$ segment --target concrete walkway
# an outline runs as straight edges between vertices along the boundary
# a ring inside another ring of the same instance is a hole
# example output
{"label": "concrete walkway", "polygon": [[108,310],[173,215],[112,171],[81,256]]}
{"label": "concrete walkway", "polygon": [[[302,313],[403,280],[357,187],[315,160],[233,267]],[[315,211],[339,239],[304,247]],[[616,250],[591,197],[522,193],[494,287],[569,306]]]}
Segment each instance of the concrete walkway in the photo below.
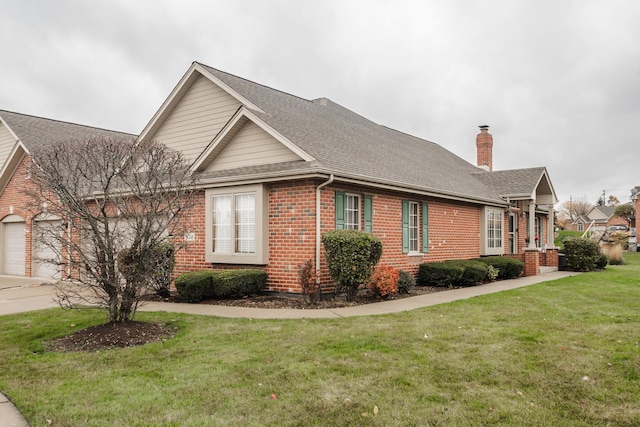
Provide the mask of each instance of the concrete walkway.
{"label": "concrete walkway", "polygon": [[[574,272],[562,272],[554,271],[535,276],[497,282],[471,287],[358,306],[330,309],[266,309],[198,304],[183,304],[156,302],[147,303],[138,310],[151,312],[156,311],[173,312],[234,318],[273,319],[331,318],[377,315],[400,312],[474,297],[522,287],[542,282],[554,280],[579,274]],[[40,279],[18,278],[7,276],[0,276],[0,315],[57,307],[59,306],[54,300],[54,286]],[[18,409],[0,392],[0,422],[3,427],[29,427]]]}
{"label": "concrete walkway", "polygon": [[377,315],[406,311],[453,301],[467,299],[477,296],[518,288],[541,282],[554,280],[578,274],[574,272],[564,272],[554,271],[540,275],[496,282],[482,285],[416,296],[412,297],[350,307],[327,309],[268,309],[198,304],[154,302],[147,302],[138,311],[153,311],[176,312],[201,315],[207,315],[231,318],[275,319],[328,318],[332,318]]}

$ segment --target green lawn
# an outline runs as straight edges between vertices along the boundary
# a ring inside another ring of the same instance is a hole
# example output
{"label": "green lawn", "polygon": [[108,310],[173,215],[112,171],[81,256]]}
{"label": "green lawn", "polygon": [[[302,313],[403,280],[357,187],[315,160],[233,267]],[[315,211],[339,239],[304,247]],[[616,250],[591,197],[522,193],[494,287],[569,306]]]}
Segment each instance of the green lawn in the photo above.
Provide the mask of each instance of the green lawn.
{"label": "green lawn", "polygon": [[640,253],[627,255],[627,265],[468,300],[393,315],[331,320],[270,320],[226,319],[175,314],[140,313],[136,319],[171,324],[180,329],[176,338],[142,347],[89,353],[58,354],[44,351],[42,343],[104,320],[104,313],[93,311],[70,312],[57,309],[0,317],[0,389],[13,400],[32,426],[64,426],[205,426],[288,425],[459,426],[498,425],[531,426],[640,426]]}
{"label": "green lawn", "polygon": [[[557,247],[561,248],[564,246],[562,242],[565,238],[570,237],[581,237],[585,233],[582,231],[574,231],[562,230],[557,233],[557,236],[554,241],[554,245]],[[590,237],[591,233],[591,232],[587,233]]]}

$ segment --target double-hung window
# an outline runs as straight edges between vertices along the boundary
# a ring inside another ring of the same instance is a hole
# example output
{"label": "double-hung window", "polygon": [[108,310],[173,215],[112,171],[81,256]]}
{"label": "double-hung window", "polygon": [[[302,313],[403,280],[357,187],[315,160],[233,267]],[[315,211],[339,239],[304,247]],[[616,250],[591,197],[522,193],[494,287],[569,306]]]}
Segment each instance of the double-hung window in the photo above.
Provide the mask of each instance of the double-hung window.
{"label": "double-hung window", "polygon": [[504,213],[502,209],[490,207],[484,207],[481,211],[481,220],[480,224],[481,232],[481,255],[504,255],[504,250],[503,236],[504,230]]}
{"label": "double-hung window", "polygon": [[360,230],[360,196],[351,194],[345,194],[344,199],[344,214],[345,218],[344,223],[344,228],[349,229]]}
{"label": "double-hung window", "polygon": [[369,233],[373,233],[373,198],[369,195],[364,195],[335,191],[335,221],[336,229],[346,229],[363,230]]}
{"label": "double-hung window", "polygon": [[265,215],[267,211],[265,205],[266,201],[264,189],[261,185],[253,186],[235,187],[227,189],[213,189],[205,191],[206,203],[205,215],[206,221],[205,231],[206,237],[206,261],[218,263],[266,264],[268,257],[268,247]]}
{"label": "double-hung window", "polygon": [[427,253],[429,244],[428,233],[428,203],[419,203],[414,201],[402,200],[402,253],[415,254]]}
{"label": "double-hung window", "polygon": [[419,250],[419,211],[419,207],[418,203],[409,201],[409,252],[418,252]]}
{"label": "double-hung window", "polygon": [[487,212],[487,244],[488,248],[502,248],[502,210],[489,209]]}
{"label": "double-hung window", "polygon": [[215,253],[226,254],[254,254],[256,246],[256,216],[255,193],[247,193],[243,194],[235,194],[217,195],[211,197],[212,209],[212,251]]}

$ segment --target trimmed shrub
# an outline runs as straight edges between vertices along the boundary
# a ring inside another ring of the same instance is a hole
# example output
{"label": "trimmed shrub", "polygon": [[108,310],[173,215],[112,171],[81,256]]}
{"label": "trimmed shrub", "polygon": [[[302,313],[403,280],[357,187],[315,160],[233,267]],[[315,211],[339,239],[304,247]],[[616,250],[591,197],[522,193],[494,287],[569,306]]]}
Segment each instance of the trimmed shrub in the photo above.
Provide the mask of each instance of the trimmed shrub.
{"label": "trimmed shrub", "polygon": [[398,292],[398,288],[399,272],[393,266],[378,266],[375,270],[368,284],[369,288],[376,297],[382,298],[399,293]]}
{"label": "trimmed shrub", "polygon": [[402,270],[399,271],[398,288],[398,292],[401,293],[408,294],[416,285],[416,281],[414,277],[409,272]]}
{"label": "trimmed shrub", "polygon": [[454,285],[461,286],[472,286],[480,283],[486,280],[489,270],[487,265],[481,262],[473,260],[451,260],[449,261],[445,261],[446,264],[457,265],[461,266],[463,270],[462,274],[458,280]]}
{"label": "trimmed shrub", "polygon": [[605,269],[606,267],[610,262],[609,258],[606,254],[602,253],[601,254],[595,263],[596,269]]}
{"label": "trimmed shrub", "polygon": [[498,270],[497,280],[504,280],[513,279],[519,277],[524,269],[524,263],[517,259],[508,257],[496,256],[491,256],[487,257],[483,257],[474,259],[494,267]]}
{"label": "trimmed shrub", "polygon": [[180,297],[190,303],[196,303],[208,298],[210,298],[212,291],[212,274],[215,271],[207,270],[202,271],[195,271],[184,273],[177,277],[175,281],[176,289]]}
{"label": "trimmed shrub", "polygon": [[335,230],[323,234],[322,241],[325,248],[326,258],[330,276],[336,284],[336,293],[346,292],[347,300],[352,301],[357,293],[359,286],[368,282],[382,254],[382,243],[377,237],[363,231],[351,230]]}
{"label": "trimmed shrub", "polygon": [[248,269],[233,270],[217,271],[212,277],[213,295],[214,298],[232,298],[245,296],[258,293],[266,287],[267,278],[267,274],[264,270]]}
{"label": "trimmed shrub", "polygon": [[599,245],[597,243],[585,238],[579,238],[571,237],[564,240],[564,252],[566,256],[567,266],[569,270],[576,271],[592,271],[596,269],[596,265],[601,255],[601,251]]}
{"label": "trimmed shrub", "polygon": [[180,296],[189,302],[199,302],[205,299],[214,298],[226,298],[241,297],[257,293],[264,289],[267,279],[267,273],[261,270],[245,269],[229,270],[221,271],[207,270],[184,273],[177,278],[175,282],[176,288]]}
{"label": "trimmed shrub", "polygon": [[458,264],[441,262],[432,262],[428,263],[423,263],[419,265],[418,276],[418,285],[423,286],[452,287],[458,283],[464,272],[464,267]]}

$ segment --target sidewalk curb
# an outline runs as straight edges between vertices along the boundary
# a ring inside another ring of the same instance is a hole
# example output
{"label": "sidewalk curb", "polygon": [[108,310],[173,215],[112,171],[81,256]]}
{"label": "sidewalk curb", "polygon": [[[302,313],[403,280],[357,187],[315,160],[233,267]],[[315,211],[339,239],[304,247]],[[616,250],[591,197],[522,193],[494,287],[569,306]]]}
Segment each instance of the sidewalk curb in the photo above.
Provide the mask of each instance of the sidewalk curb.
{"label": "sidewalk curb", "polygon": [[22,415],[8,398],[4,394],[0,393],[0,419],[2,419],[2,427],[29,427],[29,425],[23,417]]}

